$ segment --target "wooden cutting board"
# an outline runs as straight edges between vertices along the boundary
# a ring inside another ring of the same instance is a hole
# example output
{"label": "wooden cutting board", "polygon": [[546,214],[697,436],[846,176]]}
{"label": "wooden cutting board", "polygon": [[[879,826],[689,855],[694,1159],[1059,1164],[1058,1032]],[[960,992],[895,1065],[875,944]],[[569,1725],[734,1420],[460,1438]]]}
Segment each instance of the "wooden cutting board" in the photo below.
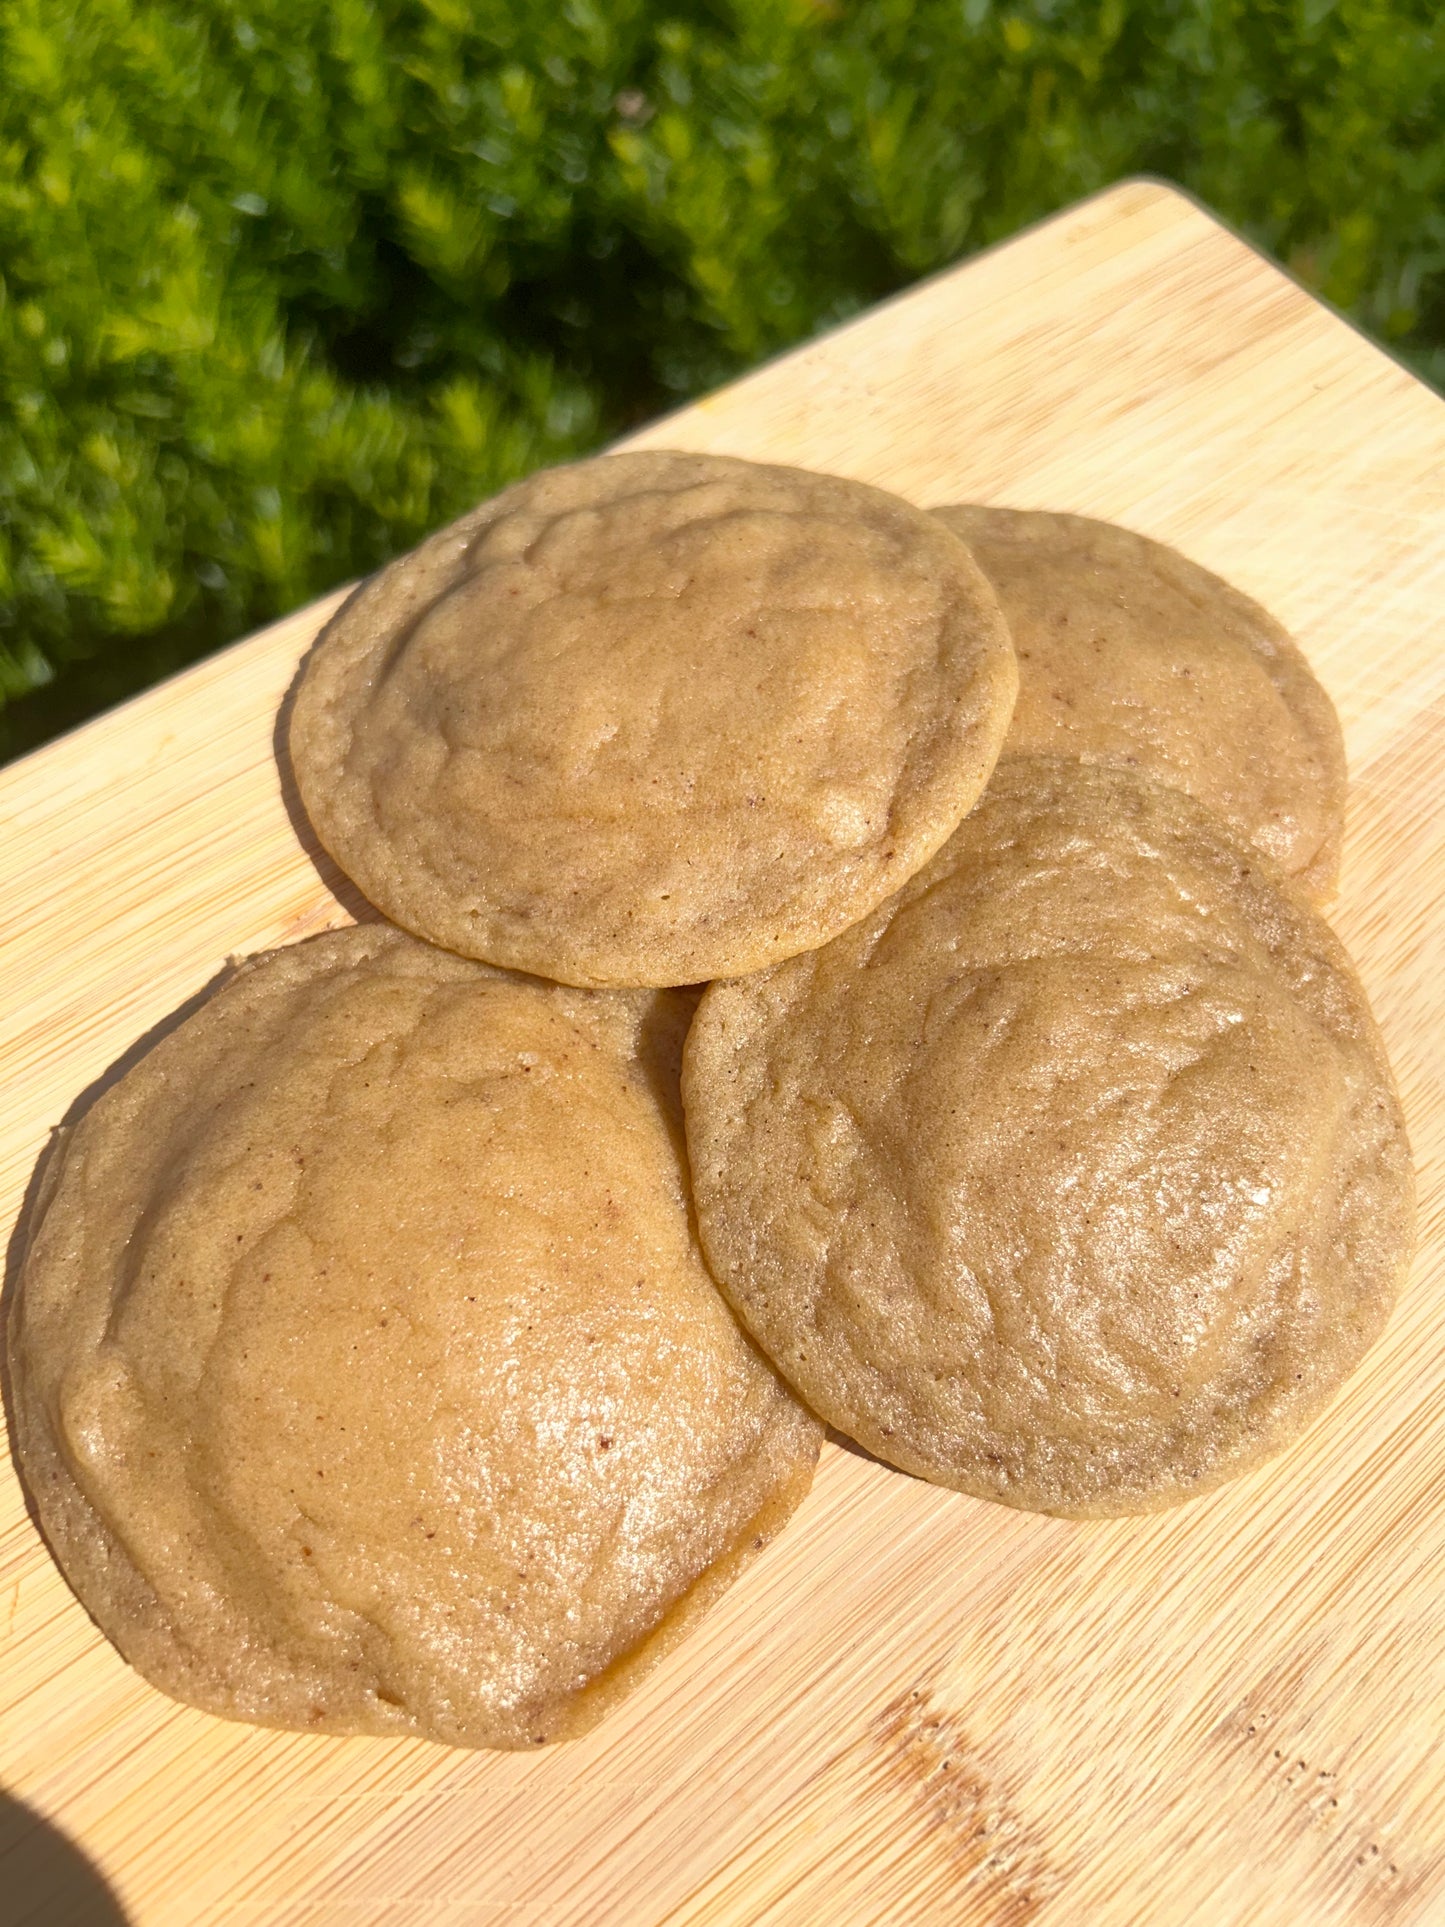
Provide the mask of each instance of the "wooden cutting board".
{"label": "wooden cutting board", "polygon": [[[633,1699],[588,1739],[528,1757],[249,1730],[173,1705],[127,1670],[65,1588],[26,1513],[12,1469],[0,1472],[0,1785],[70,1836],[137,1927],[206,1923],[573,1923],[1140,1927],[1145,1922],[1313,1926],[1445,1921],[1445,1327],[1441,1202],[1445,1136],[1445,405],[1174,191],[1130,182],[941,278],[637,437],[635,441],[779,459],[878,481],[926,505],[965,497],[1102,514],[1169,541],[1262,600],[1298,634],[1343,715],[1354,786],[1339,927],[1362,967],[1401,1081],[1422,1183],[1423,1249],[1390,1331],[1328,1415],[1279,1463],[1215,1495],[1148,1520],[1079,1524],[1017,1514],[911,1481],[831,1445],[797,1520]],[[14,1220],[47,1134],[80,1095],[239,954],[345,921],[355,900],[300,822],[272,752],[277,705],[333,596],[0,774],[0,1226]],[[49,1924],[68,1917],[38,1886],[39,1846],[12,1816],[0,1828],[0,1919]]]}

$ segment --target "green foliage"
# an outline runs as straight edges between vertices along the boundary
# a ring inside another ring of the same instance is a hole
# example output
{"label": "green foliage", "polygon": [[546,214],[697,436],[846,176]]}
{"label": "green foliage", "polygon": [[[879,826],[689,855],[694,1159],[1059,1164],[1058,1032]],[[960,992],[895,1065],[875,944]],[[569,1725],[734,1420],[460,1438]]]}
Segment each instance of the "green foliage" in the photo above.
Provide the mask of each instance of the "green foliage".
{"label": "green foliage", "polygon": [[1445,378],[1445,33],[1427,0],[553,0],[5,0],[0,9],[0,705],[0,750],[15,749],[393,552],[538,462],[564,458],[1123,173],[1151,170],[1182,181],[1435,379]]}

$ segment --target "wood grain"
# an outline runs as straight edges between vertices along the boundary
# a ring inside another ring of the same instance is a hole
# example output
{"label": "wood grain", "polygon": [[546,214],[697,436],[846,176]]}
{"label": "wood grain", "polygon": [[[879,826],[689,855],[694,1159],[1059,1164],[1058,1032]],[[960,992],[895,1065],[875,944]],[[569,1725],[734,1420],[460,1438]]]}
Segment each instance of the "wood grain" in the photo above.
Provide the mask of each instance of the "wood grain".
{"label": "wood grain", "polygon": [[[209,1923],[609,1923],[1137,1927],[1140,1922],[1359,1927],[1445,1920],[1445,1307],[1442,1302],[1445,999],[1445,405],[1172,190],[1130,182],[639,435],[635,441],[798,461],[888,485],[924,505],[964,497],[1105,515],[1172,542],[1261,599],[1296,632],[1341,710],[1353,773],[1340,925],[1375,1000],[1402,1086],[1422,1183],[1422,1254],[1389,1333],[1330,1412],[1285,1459],[1222,1492],[1157,1518],[1084,1525],[1018,1515],[906,1479],[833,1445],[797,1521],[633,1700],[586,1740],[536,1756],[468,1755],[420,1743],[328,1740],[231,1726],[168,1703],[123,1666],[57,1577],[8,1468],[0,1474],[0,1784],[57,1823],[105,1875],[135,1927]],[[82,1093],[237,954],[344,921],[358,905],[291,811],[273,746],[276,712],[326,603],[269,630],[0,774],[1,1222],[14,1220],[48,1133]]]}

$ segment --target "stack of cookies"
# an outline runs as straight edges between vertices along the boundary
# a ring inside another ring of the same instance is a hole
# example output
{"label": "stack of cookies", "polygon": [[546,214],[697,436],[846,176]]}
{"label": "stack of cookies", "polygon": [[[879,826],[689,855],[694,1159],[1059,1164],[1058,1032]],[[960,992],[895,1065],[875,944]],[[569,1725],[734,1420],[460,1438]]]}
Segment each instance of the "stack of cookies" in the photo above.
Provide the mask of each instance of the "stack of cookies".
{"label": "stack of cookies", "polygon": [[57,1558],[104,1630],[147,1677],[191,1704],[269,1724],[524,1748],[586,1730],[786,1521],[809,1485],[825,1422],[897,1467],[990,1500],[1077,1517],[1154,1509],[1208,1488],[1280,1449],[1329,1399],[1383,1326],[1410,1251],[1413,1183],[1399,1109],[1377,1031],[1345,954],[1318,912],[1337,870],[1345,767],[1335,714],[1290,638],[1255,604],[1161,545],[1086,519],[970,507],[926,513],[860,483],[722,458],[633,453],[546,472],[508,491],[364,584],[324,632],[301,674],[289,731],[296,781],[319,838],[384,918],[251,960],[93,1106],[48,1163],[11,1324],[15,1420],[27,1478]]}

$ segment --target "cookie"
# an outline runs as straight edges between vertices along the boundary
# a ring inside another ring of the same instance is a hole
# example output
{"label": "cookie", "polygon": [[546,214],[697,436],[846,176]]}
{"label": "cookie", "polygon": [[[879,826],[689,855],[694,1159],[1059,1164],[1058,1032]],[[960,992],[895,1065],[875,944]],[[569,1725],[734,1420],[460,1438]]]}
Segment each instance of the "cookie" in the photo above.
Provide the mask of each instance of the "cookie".
{"label": "cookie", "polygon": [[681,985],[749,971],[827,940],[900,886],[945,839],[984,786],[1006,729],[1017,674],[995,599],[963,546],[934,519],[881,491],[850,481],[716,456],[638,452],[600,458],[536,475],[501,494],[365,583],[325,629],[305,667],[289,729],[290,752],[305,809],[329,853],[391,920],[455,952],[582,986]]}
{"label": "cookie", "polygon": [[255,959],[103,1094],[53,1154],[13,1313],[10,1354],[22,1467],[52,1549],[101,1628],[148,1679],[180,1699],[229,1717],[334,1733],[411,1734],[468,1746],[528,1747],[583,1731],[641,1674],[781,1525],[809,1487],[821,1433],[743,1334],[709,1278],[689,1220],[676,1065],[692,1001],[682,993],[581,993],[498,972],[378,926],[329,935]]}
{"label": "cookie", "polygon": [[950,843],[899,895],[823,950],[705,994],[688,1040],[682,1089],[702,1240],[717,1279],[760,1344],[819,1415],[895,1466],[989,1499],[1070,1516],[1151,1510],[1205,1489],[1279,1451],[1327,1402],[1383,1327],[1411,1249],[1413,1188],[1402,1118],[1377,1030],[1345,952],[1304,896],[1190,798],[1123,772],[1064,759],[1007,758]]}
{"label": "cookie", "polygon": [[1184,790],[1215,811],[1239,838],[1262,850],[1320,901],[1332,897],[1338,878],[1346,778],[1343,742],[1334,708],[1290,636],[1261,606],[1167,546],[1105,522],[1072,515],[965,506],[935,511],[970,546],[1000,598],[1018,653],[1020,688],[1005,750],[1011,754],[1076,755],[1093,762],[1131,768],[1154,781]]}

